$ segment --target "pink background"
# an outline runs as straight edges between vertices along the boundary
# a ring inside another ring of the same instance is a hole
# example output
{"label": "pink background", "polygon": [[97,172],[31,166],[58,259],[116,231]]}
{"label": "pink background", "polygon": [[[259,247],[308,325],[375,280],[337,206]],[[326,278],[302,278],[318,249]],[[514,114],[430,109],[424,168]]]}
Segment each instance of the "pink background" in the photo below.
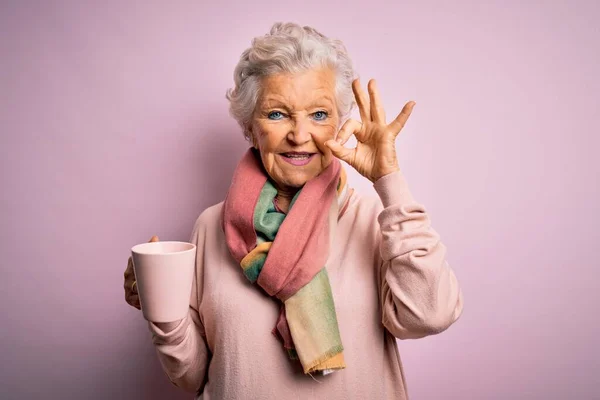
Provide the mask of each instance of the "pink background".
{"label": "pink background", "polygon": [[[232,69],[253,36],[266,33],[274,21],[297,21],[344,40],[363,79],[377,77],[389,117],[398,112],[406,101],[416,100],[416,108],[398,143],[401,164],[415,197],[426,206],[464,290],[465,310],[459,322],[441,335],[399,343],[412,399],[599,399],[597,384],[600,329],[598,299],[599,145],[600,49],[599,2],[475,2],[395,2],[373,0],[357,3],[316,1],[236,3],[222,0],[206,5],[192,1],[151,2],[141,1],[47,2],[15,1],[0,4],[0,249],[2,276],[0,280],[0,398],[131,399],[191,398],[171,385],[161,370],[142,316],[123,301],[122,277],[130,247],[156,234],[166,240],[187,240],[195,218],[206,207],[222,200],[235,164],[246,147],[238,127],[228,114],[224,91],[232,85]],[[375,194],[369,182],[352,171],[349,182],[361,192]]]}

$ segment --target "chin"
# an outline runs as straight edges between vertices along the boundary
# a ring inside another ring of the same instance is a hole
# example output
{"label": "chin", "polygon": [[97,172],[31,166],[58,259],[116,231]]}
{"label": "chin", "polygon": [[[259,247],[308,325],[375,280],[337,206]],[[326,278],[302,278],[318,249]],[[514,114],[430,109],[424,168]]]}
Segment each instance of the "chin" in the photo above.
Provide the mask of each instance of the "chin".
{"label": "chin", "polygon": [[310,180],[316,177],[321,173],[323,169],[314,167],[307,170],[299,170],[293,167],[286,166],[287,168],[280,170],[278,175],[280,175],[273,180],[280,182],[286,186],[292,188],[300,188],[306,184]]}
{"label": "chin", "polygon": [[293,188],[300,188],[306,184],[306,182],[310,179],[306,179],[299,178],[295,179],[292,179],[286,180],[286,185]]}
{"label": "chin", "polygon": [[299,188],[305,185],[308,181],[316,176],[316,174],[308,173],[297,173],[292,175],[287,176],[282,180],[286,183],[286,187],[287,186],[295,188]]}

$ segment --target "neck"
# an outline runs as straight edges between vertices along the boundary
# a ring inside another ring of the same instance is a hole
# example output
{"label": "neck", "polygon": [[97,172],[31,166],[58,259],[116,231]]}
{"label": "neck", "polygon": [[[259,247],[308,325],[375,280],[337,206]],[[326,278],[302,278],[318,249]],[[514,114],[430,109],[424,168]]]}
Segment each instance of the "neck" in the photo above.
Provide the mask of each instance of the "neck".
{"label": "neck", "polygon": [[300,189],[300,188],[281,187],[277,184],[277,194],[276,198],[277,204],[280,209],[286,213],[289,211],[289,207],[291,202],[293,198]]}

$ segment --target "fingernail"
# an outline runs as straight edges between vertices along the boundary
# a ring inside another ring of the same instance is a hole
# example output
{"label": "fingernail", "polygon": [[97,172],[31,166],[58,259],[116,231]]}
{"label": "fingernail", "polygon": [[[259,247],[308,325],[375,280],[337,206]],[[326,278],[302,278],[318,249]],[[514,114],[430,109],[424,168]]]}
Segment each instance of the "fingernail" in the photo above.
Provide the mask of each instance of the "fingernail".
{"label": "fingernail", "polygon": [[339,137],[337,139],[336,137],[336,142],[341,143],[342,143],[342,139],[343,138]]}

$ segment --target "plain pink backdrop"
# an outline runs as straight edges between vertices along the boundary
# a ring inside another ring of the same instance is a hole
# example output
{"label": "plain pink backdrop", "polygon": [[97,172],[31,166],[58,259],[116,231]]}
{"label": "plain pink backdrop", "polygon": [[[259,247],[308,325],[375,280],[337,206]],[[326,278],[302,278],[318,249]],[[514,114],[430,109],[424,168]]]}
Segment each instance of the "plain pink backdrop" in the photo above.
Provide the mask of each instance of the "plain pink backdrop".
{"label": "plain pink backdrop", "polygon": [[[591,1],[518,2],[514,1],[393,2],[382,0],[355,2],[295,1],[215,2],[79,1],[15,1],[0,4],[0,262],[0,399],[134,399],[191,398],[171,385],[159,366],[144,319],[124,302],[122,279],[130,247],[156,234],[165,240],[187,240],[194,220],[204,208],[222,200],[236,162],[247,147],[238,128],[228,113],[225,91],[232,85],[232,71],[252,37],[266,33],[274,21],[295,21],[345,41],[361,78],[377,77],[388,115],[396,114],[409,99],[418,103],[398,142],[400,165],[417,200],[424,204],[449,251],[448,257],[466,296],[464,316],[446,332],[426,339],[398,342],[412,399],[587,399],[600,398],[598,338],[600,334],[598,298],[599,146],[600,61],[599,2]],[[350,183],[361,192],[375,194],[369,182],[351,170]]]}

